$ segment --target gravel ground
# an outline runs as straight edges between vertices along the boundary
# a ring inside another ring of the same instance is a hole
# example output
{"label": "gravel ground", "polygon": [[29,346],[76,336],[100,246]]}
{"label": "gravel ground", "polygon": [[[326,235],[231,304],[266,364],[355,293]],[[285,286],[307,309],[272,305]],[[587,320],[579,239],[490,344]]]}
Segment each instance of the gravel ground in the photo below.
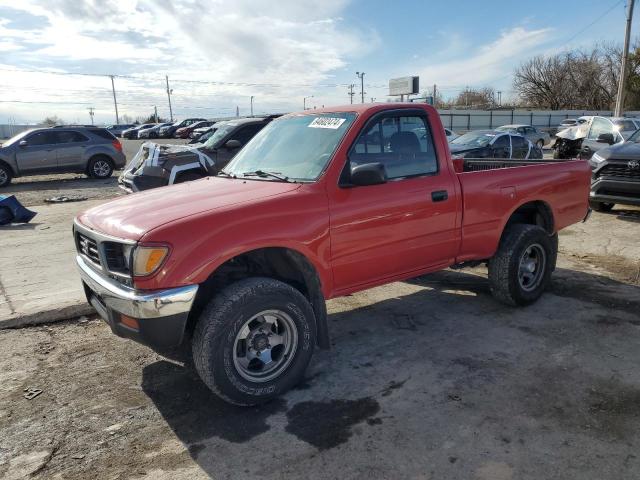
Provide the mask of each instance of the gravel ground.
{"label": "gravel ground", "polygon": [[[15,195],[24,206],[41,205],[45,203],[45,199],[58,196],[78,196],[87,198],[87,200],[112,198],[124,194],[117,185],[117,176],[121,173],[117,170],[110,179],[103,180],[89,179],[86,175],[78,174],[64,174],[29,176],[14,179],[9,187],[0,190],[0,194],[7,195]],[[120,139],[127,161],[131,160],[144,140],[134,140]],[[188,140],[176,139],[159,139],[153,141],[157,143],[166,143],[183,144]]]}
{"label": "gravel ground", "polygon": [[[640,209],[617,209],[611,214],[594,214],[591,221],[562,231],[559,262],[550,291],[529,308],[511,309],[495,302],[488,291],[485,269],[447,271],[370,290],[328,302],[333,349],[316,353],[303,384],[278,400],[259,408],[234,408],[216,399],[194,375],[186,355],[163,358],[143,346],[115,337],[102,322],[93,318],[0,333],[0,478],[109,479],[148,478],[159,479],[234,478],[375,479],[605,479],[640,479],[640,349],[640,245]],[[42,393],[30,401],[23,397],[26,388],[41,388]]]}

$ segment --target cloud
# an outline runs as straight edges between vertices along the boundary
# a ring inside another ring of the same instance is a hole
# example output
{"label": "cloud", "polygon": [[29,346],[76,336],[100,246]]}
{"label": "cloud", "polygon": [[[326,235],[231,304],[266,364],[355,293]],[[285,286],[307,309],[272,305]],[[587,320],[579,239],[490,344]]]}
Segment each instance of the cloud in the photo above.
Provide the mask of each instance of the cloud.
{"label": "cloud", "polygon": [[480,46],[475,49],[466,49],[464,56],[424,66],[418,69],[422,81],[447,86],[473,85],[478,86],[500,80],[511,75],[514,63],[519,63],[520,59],[530,55],[531,51],[550,41],[551,29],[535,29],[531,30],[518,26],[501,33],[499,38],[485,45]]}

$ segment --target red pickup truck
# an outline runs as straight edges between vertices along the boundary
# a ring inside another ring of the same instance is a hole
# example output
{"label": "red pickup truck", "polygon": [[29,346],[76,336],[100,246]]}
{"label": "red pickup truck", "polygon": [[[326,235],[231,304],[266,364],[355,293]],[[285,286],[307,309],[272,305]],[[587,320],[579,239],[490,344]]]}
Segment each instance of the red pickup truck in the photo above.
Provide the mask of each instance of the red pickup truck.
{"label": "red pickup truck", "polygon": [[195,366],[203,381],[217,394],[233,404],[250,405],[264,402],[290,389],[302,378],[315,347],[329,348],[329,337],[325,300],[379,285],[461,265],[487,263],[491,290],[497,299],[511,305],[527,305],[538,299],[547,285],[556,262],[558,230],[587,217],[591,168],[585,161],[520,162],[452,159],[437,111],[426,105],[392,103],[338,107],[292,114],[276,119],[255,136],[219,175],[124,197],[93,208],[78,216],[74,224],[78,263],[87,298],[116,334],[139,341],[160,350],[190,341]]}

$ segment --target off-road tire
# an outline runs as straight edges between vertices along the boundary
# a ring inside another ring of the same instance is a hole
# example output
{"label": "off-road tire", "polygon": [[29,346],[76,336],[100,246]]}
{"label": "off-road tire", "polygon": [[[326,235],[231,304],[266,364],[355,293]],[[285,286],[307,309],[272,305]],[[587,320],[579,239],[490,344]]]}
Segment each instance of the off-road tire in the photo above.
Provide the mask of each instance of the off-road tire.
{"label": "off-road tire", "polygon": [[110,158],[105,155],[95,155],[89,160],[87,168],[87,173],[91,178],[100,179],[104,179],[108,178],[112,175],[114,170],[114,166],[113,162]]}
{"label": "off-road tire", "polygon": [[594,201],[590,201],[589,204],[592,209],[598,212],[609,212],[614,208],[615,204],[613,203],[598,202]]}
{"label": "off-road tire", "polygon": [[7,165],[0,162],[0,188],[5,187],[7,187],[11,182],[13,176],[13,172],[12,171]]}
{"label": "off-road tire", "polygon": [[[556,262],[557,254],[557,238],[552,237],[541,227],[525,224],[515,224],[508,227],[502,236],[498,250],[494,256],[489,262],[488,269],[491,292],[496,299],[503,303],[513,306],[523,306],[535,302],[542,294],[550,282],[550,277]],[[540,246],[545,256],[544,264],[541,268],[539,282],[536,287],[531,290],[527,290],[521,285],[519,276],[521,260],[525,254],[526,250],[532,246]]]}
{"label": "off-road tire", "polygon": [[[192,347],[194,366],[203,382],[218,396],[229,403],[241,406],[249,406],[264,403],[284,393],[300,382],[314,351],[316,340],[316,326],[314,314],[310,304],[300,292],[288,284],[269,278],[256,277],[241,280],[226,287],[217,294],[204,309],[197,322],[192,339]],[[246,322],[259,313],[272,309],[284,312],[292,319],[297,331],[296,349],[287,366],[275,378],[261,382],[252,382],[242,376],[234,363],[236,337]]]}

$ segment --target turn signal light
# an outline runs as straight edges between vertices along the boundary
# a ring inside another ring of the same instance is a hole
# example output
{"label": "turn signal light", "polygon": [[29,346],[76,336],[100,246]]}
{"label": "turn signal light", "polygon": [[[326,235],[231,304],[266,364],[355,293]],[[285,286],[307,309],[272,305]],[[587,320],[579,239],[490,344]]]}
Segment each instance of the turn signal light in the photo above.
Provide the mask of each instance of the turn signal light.
{"label": "turn signal light", "polygon": [[148,247],[140,246],[135,249],[133,259],[133,276],[146,276],[155,272],[160,266],[167,255],[169,250],[168,247]]}
{"label": "turn signal light", "polygon": [[139,325],[137,320],[128,316],[121,314],[120,318],[120,322],[124,325],[130,328],[137,330],[139,330]]}

